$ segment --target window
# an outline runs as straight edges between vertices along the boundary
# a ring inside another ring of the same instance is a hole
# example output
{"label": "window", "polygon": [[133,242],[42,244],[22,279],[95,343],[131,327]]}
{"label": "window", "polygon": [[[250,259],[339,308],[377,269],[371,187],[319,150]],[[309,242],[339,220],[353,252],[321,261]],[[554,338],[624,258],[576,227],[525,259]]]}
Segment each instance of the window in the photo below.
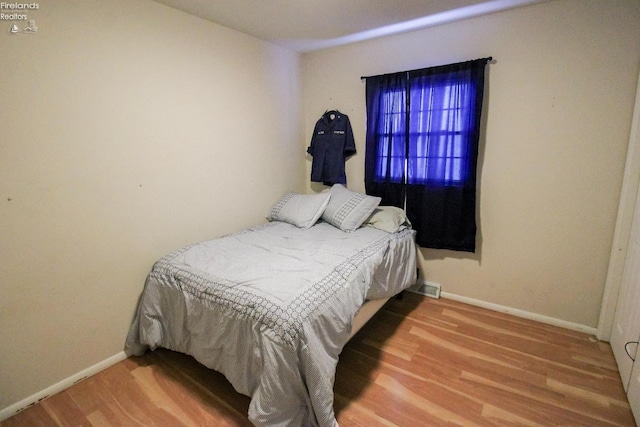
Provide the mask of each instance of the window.
{"label": "window", "polygon": [[481,113],[484,88],[484,67],[491,57],[461,63],[366,78],[367,128],[365,166],[365,184],[368,193],[382,197],[382,203],[406,208],[407,214],[417,232],[416,242],[422,246],[474,252],[476,228],[476,175]]}
{"label": "window", "polygon": [[376,179],[384,181],[387,180],[398,183],[403,182],[403,178],[406,174],[406,153],[404,149],[405,117],[404,118],[405,96],[405,91],[389,90],[382,93],[382,107],[378,113],[382,116],[378,119],[383,125],[382,130],[376,135],[379,140],[376,174]]}
{"label": "window", "polygon": [[423,184],[427,183],[453,185],[463,183],[468,175],[469,154],[467,137],[470,124],[470,112],[473,106],[474,91],[471,84],[453,85],[445,79],[419,79],[410,86],[410,90],[382,89],[378,123],[382,124],[375,137],[379,140],[375,176],[376,181],[403,182],[405,176],[408,184]]}

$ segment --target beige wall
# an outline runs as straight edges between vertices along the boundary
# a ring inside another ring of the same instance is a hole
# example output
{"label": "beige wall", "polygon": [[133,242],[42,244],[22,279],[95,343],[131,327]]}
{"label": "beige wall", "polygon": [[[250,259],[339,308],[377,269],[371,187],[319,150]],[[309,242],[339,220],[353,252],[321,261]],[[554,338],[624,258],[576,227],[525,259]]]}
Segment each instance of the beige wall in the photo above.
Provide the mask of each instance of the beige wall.
{"label": "beige wall", "polygon": [[[485,112],[485,136],[479,163],[479,241],[477,254],[422,249],[420,264],[425,279],[443,285],[441,291],[596,328],[607,270],[640,63],[640,1],[557,0],[413,32],[303,55],[303,77],[306,139],[310,139],[314,123],[326,109],[336,108],[350,116],[359,153],[347,162],[348,187],[363,191],[365,119],[364,84],[359,77],[493,56],[496,62],[488,66],[487,106]],[[313,184],[307,189],[319,192],[324,186]]]}
{"label": "beige wall", "polygon": [[40,0],[40,9],[29,14],[38,22],[37,35],[9,35],[9,23],[0,22],[0,298],[0,409],[5,408],[123,350],[124,342],[147,271],[158,257],[187,243],[211,238],[263,221],[271,204],[287,190],[304,190],[304,158],[299,55],[146,0]]}

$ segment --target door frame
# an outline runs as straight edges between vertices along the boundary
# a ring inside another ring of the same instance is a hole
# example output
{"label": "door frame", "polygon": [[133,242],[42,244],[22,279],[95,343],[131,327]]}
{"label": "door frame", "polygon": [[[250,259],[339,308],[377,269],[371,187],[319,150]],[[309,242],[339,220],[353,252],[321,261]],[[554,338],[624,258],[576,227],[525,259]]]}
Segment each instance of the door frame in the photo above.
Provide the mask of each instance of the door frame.
{"label": "door frame", "polygon": [[620,198],[609,263],[598,325],[596,335],[599,340],[606,341],[610,340],[619,295],[621,287],[631,228],[633,221],[636,202],[640,185],[640,74],[639,76],[631,129]]}

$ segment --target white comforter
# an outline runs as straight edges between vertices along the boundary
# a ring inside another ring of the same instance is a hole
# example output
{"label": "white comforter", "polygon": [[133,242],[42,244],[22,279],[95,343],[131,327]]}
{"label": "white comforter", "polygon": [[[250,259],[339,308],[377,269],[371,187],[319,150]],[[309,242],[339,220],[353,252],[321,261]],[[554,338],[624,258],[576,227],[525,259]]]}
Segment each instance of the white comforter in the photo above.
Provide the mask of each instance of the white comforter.
{"label": "white comforter", "polygon": [[140,355],[150,348],[162,347],[190,354],[203,364],[224,374],[238,391],[251,397],[249,418],[256,426],[337,426],[333,409],[333,385],[338,356],[349,336],[353,319],[365,299],[393,296],[415,282],[415,256],[414,231],[408,229],[392,234],[367,226],[348,234],[326,223],[319,223],[305,231],[283,222],[273,222],[179,250],[157,261],[148,277],[136,317],[127,338],[127,348],[130,353]]}

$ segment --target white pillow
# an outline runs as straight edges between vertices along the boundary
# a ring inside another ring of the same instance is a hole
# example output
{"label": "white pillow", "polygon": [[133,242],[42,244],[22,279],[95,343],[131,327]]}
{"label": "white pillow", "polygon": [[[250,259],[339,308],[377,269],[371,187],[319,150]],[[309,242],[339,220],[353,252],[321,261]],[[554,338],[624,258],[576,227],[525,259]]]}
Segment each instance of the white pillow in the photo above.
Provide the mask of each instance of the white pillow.
{"label": "white pillow", "polygon": [[369,226],[391,233],[394,233],[406,227],[411,227],[411,224],[407,217],[403,209],[393,206],[378,206],[363,224]]}
{"label": "white pillow", "polygon": [[323,213],[330,199],[330,192],[317,194],[305,195],[294,193],[289,193],[282,197],[278,202],[273,205],[267,218],[270,221],[277,221],[286,222],[302,229],[307,229],[314,225]]}
{"label": "white pillow", "polygon": [[331,197],[327,206],[322,216],[323,220],[344,231],[353,231],[360,227],[364,221],[368,218],[381,201],[381,198],[351,191],[340,184],[335,184],[330,191]]}

